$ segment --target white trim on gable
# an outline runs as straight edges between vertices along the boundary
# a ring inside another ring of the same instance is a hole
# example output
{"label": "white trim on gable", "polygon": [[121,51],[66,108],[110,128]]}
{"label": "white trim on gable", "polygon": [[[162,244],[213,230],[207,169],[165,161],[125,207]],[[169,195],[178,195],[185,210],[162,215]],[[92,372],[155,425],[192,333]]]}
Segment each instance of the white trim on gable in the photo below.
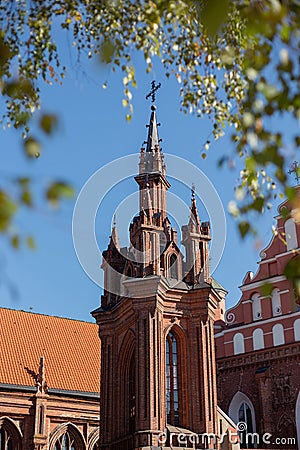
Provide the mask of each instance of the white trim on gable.
{"label": "white trim on gable", "polygon": [[267,283],[267,282],[271,282],[273,284],[286,280],[286,277],[282,275],[279,276],[267,278],[256,282],[250,283],[246,285],[243,285],[238,288],[240,288],[242,292],[257,288]]}

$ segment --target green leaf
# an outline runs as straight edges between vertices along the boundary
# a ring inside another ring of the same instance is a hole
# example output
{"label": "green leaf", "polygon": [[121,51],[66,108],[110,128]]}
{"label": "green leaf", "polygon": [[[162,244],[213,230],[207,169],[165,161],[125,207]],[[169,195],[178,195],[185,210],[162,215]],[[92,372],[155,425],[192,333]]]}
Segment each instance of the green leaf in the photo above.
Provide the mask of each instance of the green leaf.
{"label": "green leaf", "polygon": [[30,178],[28,177],[20,177],[16,179],[16,182],[23,188],[29,187],[28,186],[30,182]]}
{"label": "green leaf", "polygon": [[249,233],[250,229],[251,228],[249,223],[247,221],[243,221],[239,223],[238,228],[239,226],[239,231],[242,238],[243,238]]}
{"label": "green leaf", "polygon": [[40,120],[40,127],[45,133],[49,135],[57,128],[58,122],[57,116],[52,114],[43,114]]}
{"label": "green leaf", "polygon": [[11,242],[12,246],[16,249],[18,249],[20,245],[20,240],[18,235],[14,235],[13,237],[12,235]]}
{"label": "green leaf", "polygon": [[33,237],[32,236],[28,236],[26,239],[26,242],[29,249],[34,250],[36,247],[35,241]]}
{"label": "green leaf", "polygon": [[33,203],[32,201],[32,197],[30,191],[26,189],[24,189],[21,195],[21,202],[27,206],[30,207],[32,207]]}
{"label": "green leaf", "polygon": [[40,156],[41,146],[39,142],[35,138],[31,137],[28,137],[24,142],[24,146],[25,154],[30,158],[37,158]]}
{"label": "green leaf", "polygon": [[227,0],[205,0],[202,7],[200,7],[199,17],[201,22],[203,23],[208,33],[213,36],[218,32],[222,25],[227,19],[227,15],[229,10],[230,2]]}
{"label": "green leaf", "polygon": [[11,224],[13,217],[17,210],[17,206],[15,202],[6,194],[6,192],[0,190],[0,232],[6,232]]}
{"label": "green leaf", "polygon": [[103,42],[101,47],[101,51],[100,55],[101,57],[101,61],[106,64],[110,64],[112,61],[113,57],[115,53],[115,46],[113,42],[108,38],[106,38]]}
{"label": "green leaf", "polygon": [[261,212],[264,206],[265,200],[263,197],[260,197],[256,198],[252,204],[252,209],[257,210],[255,211]]}
{"label": "green leaf", "polygon": [[291,280],[300,279],[300,255],[297,255],[297,256],[289,261],[286,265],[284,269],[284,274],[287,278]]}
{"label": "green leaf", "polygon": [[267,296],[268,296],[273,292],[271,291],[275,288],[274,287],[272,284],[265,282],[267,283],[264,283],[260,288],[260,292],[261,290],[262,295]]}
{"label": "green leaf", "polygon": [[64,182],[53,182],[48,188],[46,192],[46,197],[48,201],[54,205],[57,205],[60,199],[65,198],[72,198],[74,195],[74,191],[72,187],[68,184]]}

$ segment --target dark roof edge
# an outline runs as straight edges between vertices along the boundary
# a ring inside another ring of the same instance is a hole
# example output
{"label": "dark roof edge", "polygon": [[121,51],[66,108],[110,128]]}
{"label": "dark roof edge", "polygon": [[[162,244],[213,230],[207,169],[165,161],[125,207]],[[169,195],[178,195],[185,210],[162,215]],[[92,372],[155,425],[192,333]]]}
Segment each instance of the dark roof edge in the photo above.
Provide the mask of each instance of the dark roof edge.
{"label": "dark roof edge", "polygon": [[[49,394],[57,395],[61,395],[77,397],[81,397],[97,399],[100,397],[100,393],[88,392],[69,390],[57,389],[53,388],[49,388],[48,391]],[[0,391],[1,389],[9,391],[14,390],[19,391],[36,393],[36,387],[32,386],[20,385],[12,384],[0,383]]]}

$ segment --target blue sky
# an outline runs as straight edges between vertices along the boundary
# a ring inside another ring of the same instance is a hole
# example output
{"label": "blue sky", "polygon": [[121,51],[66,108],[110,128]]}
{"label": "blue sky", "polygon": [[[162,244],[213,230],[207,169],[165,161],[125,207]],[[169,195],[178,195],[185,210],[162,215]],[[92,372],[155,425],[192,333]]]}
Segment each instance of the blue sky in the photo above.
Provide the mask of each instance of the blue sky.
{"label": "blue sky", "polygon": [[[88,179],[96,170],[116,159],[138,151],[147,136],[146,126],[150,115],[150,103],[144,99],[153,78],[162,83],[156,102],[158,120],[161,124],[159,131],[162,142],[163,151],[184,158],[199,167],[213,183],[226,211],[228,202],[234,197],[233,189],[240,170],[219,169],[216,162],[224,153],[233,154],[233,148],[228,136],[212,144],[205,162],[201,157],[202,149],[210,130],[209,119],[199,119],[179,112],[179,89],[177,81],[165,79],[158,64],[150,75],[146,75],[144,65],[137,58],[137,76],[138,88],[134,90],[134,113],[131,123],[126,122],[124,109],[121,103],[123,87],[120,74],[111,74],[109,69],[91,62],[73,67],[63,85],[42,86],[43,111],[58,114],[60,126],[55,135],[44,140],[44,150],[40,158],[29,162],[22,153],[20,137],[13,129],[1,130],[1,145],[3,157],[0,172],[3,185],[10,190],[10,181],[13,177],[27,175],[32,177],[37,201],[32,211],[19,214],[16,221],[17,230],[22,234],[34,234],[38,248],[32,252],[25,247],[14,251],[4,238],[0,236],[0,306],[91,321],[90,311],[99,306],[101,289],[90,280],[79,264],[72,244],[72,216],[75,201],[65,201],[58,210],[51,210],[41,198],[42,187],[54,179],[63,179],[74,185],[77,194]],[[271,240],[271,227],[276,207],[257,220],[259,239],[240,240],[235,222],[227,215],[227,237],[223,257],[213,276],[229,291],[227,306],[231,306],[237,302],[240,296],[238,287],[248,269],[256,272],[259,250]],[[134,180],[129,180],[107,196],[97,216],[96,225],[96,234],[99,245],[99,271],[101,262],[101,251],[105,249],[109,241],[110,229],[114,210],[126,197],[138,190]],[[190,204],[190,190],[175,182],[170,189],[186,203]],[[126,245],[127,227],[118,219],[122,244]],[[206,209],[199,204],[201,220],[208,220]],[[104,91],[101,85],[108,81],[108,88]],[[197,187],[201,192],[201,186],[197,186],[197,180],[191,180]]]}

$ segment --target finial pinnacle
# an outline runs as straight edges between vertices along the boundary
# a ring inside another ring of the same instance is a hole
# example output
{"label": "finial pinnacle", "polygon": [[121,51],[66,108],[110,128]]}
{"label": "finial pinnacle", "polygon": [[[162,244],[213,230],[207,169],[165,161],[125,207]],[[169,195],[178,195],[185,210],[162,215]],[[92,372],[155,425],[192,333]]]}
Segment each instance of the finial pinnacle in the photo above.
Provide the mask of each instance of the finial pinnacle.
{"label": "finial pinnacle", "polygon": [[195,197],[195,185],[196,184],[192,183],[191,190],[192,195],[192,199],[196,198]]}
{"label": "finial pinnacle", "polygon": [[[154,103],[155,101],[155,92],[161,87],[161,83],[155,84],[156,83],[154,79],[151,84],[151,88],[150,92],[146,95],[146,101],[150,96],[151,98],[151,102]],[[153,110],[155,110],[156,109],[154,105],[152,105],[151,108]]]}
{"label": "finial pinnacle", "polygon": [[117,222],[116,221],[116,213],[114,213],[113,222],[113,227],[116,227]]}

